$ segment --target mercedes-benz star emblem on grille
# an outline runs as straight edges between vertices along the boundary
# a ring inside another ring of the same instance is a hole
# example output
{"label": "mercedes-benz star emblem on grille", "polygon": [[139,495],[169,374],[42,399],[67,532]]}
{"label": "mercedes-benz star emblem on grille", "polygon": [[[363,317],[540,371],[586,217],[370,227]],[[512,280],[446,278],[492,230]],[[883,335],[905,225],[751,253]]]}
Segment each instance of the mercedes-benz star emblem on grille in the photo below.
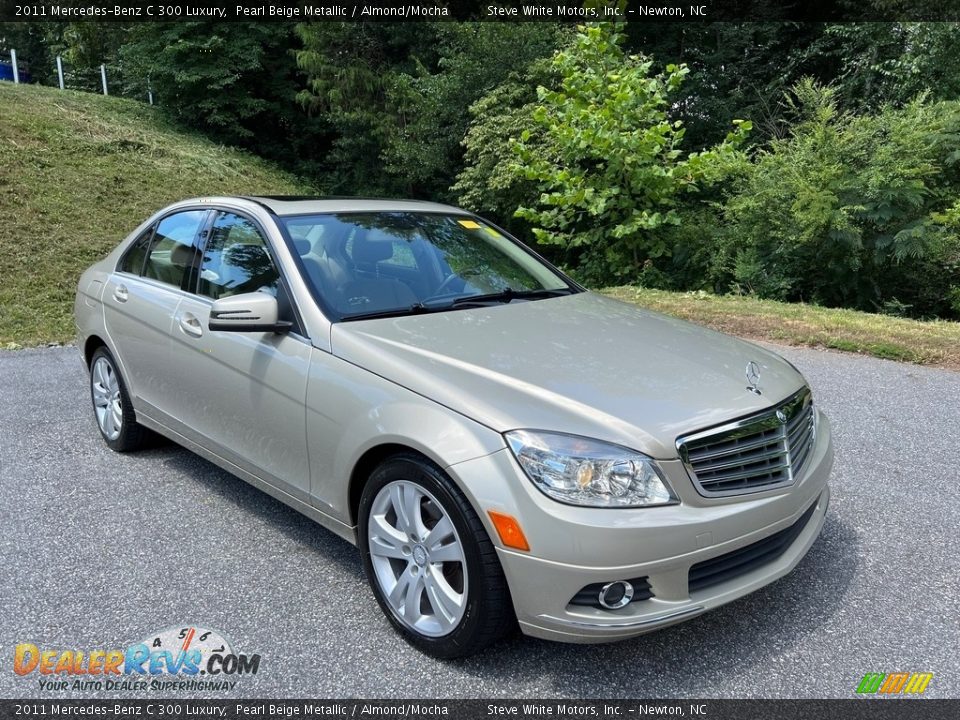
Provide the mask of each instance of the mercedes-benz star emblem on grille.
{"label": "mercedes-benz star emblem on grille", "polygon": [[788,419],[786,413],[782,410],[777,410],[776,415],[777,418],[781,424],[786,424]]}
{"label": "mercedes-benz star emblem on grille", "polygon": [[746,389],[760,396],[761,392],[758,387],[761,371],[759,364],[754,361],[749,361],[746,367],[746,376],[749,384]]}

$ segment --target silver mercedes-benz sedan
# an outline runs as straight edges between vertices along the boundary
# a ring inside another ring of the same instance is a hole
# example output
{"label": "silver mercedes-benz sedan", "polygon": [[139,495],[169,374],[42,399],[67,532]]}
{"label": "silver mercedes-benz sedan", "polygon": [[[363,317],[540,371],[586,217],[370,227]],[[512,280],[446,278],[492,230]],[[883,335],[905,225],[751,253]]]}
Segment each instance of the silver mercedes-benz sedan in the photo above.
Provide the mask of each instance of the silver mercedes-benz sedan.
{"label": "silver mercedes-benz sedan", "polygon": [[94,417],[106,444],[115,451],[134,450],[154,431],[180,443],[358,545],[373,594],[390,622],[413,644],[436,657],[455,657],[478,651],[516,626],[532,636],[572,642],[616,641],[688,619],[764,586],[792,570],[815,541],[827,512],[832,451],[830,429],[801,374],[784,359],[758,346],[586,291],[518,241],[487,221],[455,207],[416,201],[258,197],[212,197],[178,202],[149,218],[80,279],[75,306],[79,345],[88,368]]}

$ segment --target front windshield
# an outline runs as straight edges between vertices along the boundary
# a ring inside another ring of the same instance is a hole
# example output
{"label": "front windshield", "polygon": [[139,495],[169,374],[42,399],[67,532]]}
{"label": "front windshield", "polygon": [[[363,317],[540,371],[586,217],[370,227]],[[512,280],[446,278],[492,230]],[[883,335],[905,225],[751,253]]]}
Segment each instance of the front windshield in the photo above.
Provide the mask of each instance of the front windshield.
{"label": "front windshield", "polygon": [[304,276],[324,305],[344,320],[387,315],[447,310],[491,303],[542,298],[576,291],[572,284],[499,231],[477,219],[468,216],[407,212],[324,214],[281,218],[300,258]]}

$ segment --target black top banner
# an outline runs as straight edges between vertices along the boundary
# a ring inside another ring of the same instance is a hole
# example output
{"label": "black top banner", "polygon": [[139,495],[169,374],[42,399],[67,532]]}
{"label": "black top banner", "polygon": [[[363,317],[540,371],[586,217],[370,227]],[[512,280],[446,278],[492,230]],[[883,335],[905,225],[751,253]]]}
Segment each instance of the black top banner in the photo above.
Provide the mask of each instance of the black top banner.
{"label": "black top banner", "polygon": [[245,0],[226,2],[210,0],[63,0],[56,2],[0,0],[0,21],[81,22],[129,22],[214,20],[225,22],[312,22],[316,21],[365,22],[482,21],[521,22],[565,22],[612,21],[642,22],[791,21],[960,21],[960,0],[589,0],[578,2],[557,0],[484,2],[476,0],[425,0],[408,2],[404,0],[331,0],[272,2]]}

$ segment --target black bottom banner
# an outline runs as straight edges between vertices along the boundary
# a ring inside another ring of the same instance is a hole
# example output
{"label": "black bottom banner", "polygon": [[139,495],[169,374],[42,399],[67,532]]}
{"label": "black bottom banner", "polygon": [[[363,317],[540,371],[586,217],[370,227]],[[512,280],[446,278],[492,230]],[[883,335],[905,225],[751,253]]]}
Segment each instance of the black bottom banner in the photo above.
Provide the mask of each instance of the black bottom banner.
{"label": "black bottom banner", "polygon": [[357,718],[453,718],[469,720],[484,718],[552,718],[556,719],[678,717],[717,720],[779,720],[833,718],[848,720],[879,718],[894,720],[935,720],[960,717],[960,700],[889,699],[812,700],[599,700],[595,701],[539,700],[225,700],[208,701],[202,700],[0,700],[0,718],[95,718]]}

